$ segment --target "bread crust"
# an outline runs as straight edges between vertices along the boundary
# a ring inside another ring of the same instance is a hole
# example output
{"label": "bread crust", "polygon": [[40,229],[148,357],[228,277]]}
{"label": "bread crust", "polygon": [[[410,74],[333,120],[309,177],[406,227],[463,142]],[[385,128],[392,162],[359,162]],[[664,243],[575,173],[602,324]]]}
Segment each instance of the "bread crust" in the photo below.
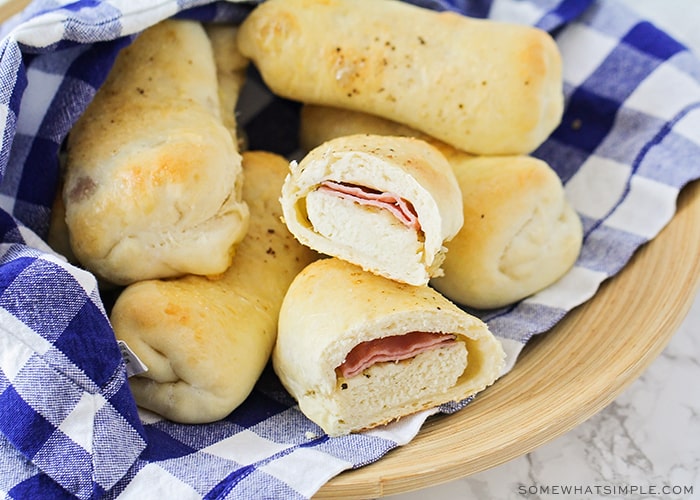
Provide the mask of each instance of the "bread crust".
{"label": "bread crust", "polygon": [[236,108],[239,97],[246,80],[246,74],[250,61],[240,53],[237,42],[238,26],[226,24],[209,23],[204,25],[206,33],[211,43],[214,60],[217,72],[218,92],[222,121],[231,135],[240,152],[245,149],[242,145],[244,141],[239,132],[238,123],[236,119]]}
{"label": "bread crust", "polygon": [[539,291],[560,279],[575,263],[582,247],[583,229],[581,220],[569,202],[560,179],[554,170],[544,161],[528,156],[509,157],[477,157],[451,162],[463,194],[464,229],[449,242],[447,256],[443,266],[445,274],[430,281],[431,285],[455,302],[475,308],[487,309],[500,307],[514,303]]}
{"label": "bread crust", "polygon": [[303,102],[373,113],[420,130],[462,150],[477,154],[514,154],[529,153],[542,143],[560,122],[563,110],[562,58],[554,41],[546,32],[532,27],[471,18],[447,11],[438,12],[391,0],[269,0],[256,8],[241,26],[238,38],[241,51],[255,63],[266,83],[276,94]]}

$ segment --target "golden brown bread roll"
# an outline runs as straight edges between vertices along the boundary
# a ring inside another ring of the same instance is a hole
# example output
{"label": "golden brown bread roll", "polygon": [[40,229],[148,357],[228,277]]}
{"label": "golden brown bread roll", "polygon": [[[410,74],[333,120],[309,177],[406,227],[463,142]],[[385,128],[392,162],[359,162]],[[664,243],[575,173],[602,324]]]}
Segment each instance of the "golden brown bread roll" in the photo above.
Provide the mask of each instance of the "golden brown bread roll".
{"label": "golden brown bread roll", "polygon": [[247,152],[242,156],[246,180],[243,193],[251,212],[249,232],[239,246],[231,267],[218,280],[194,275],[175,279],[142,281],[127,287],[118,299],[111,313],[111,319],[117,338],[126,342],[129,347],[148,367],[148,371],[128,379],[137,403],[172,420],[185,423],[201,423],[217,420],[227,415],[247,397],[266,364],[276,338],[278,313],[286,289],[296,274],[317,255],[297,242],[282,223],[278,199],[281,186],[288,169],[288,162],[280,156],[262,152]]}
{"label": "golden brown bread roll", "polygon": [[463,311],[430,287],[405,285],[370,273],[335,257],[315,261],[300,272],[288,289],[280,313],[278,338],[272,357],[274,369],[287,390],[298,400],[301,411],[332,437],[370,428],[443,403],[462,400],[482,390],[497,379],[504,367],[504,354],[500,343],[483,322]]}
{"label": "golden brown bread roll", "polygon": [[561,57],[554,41],[546,32],[532,27],[471,18],[452,12],[437,12],[394,0],[269,0],[257,6],[240,27],[238,39],[241,52],[255,63],[265,82],[275,94],[298,101],[372,113],[420,130],[459,149],[476,154],[512,154],[529,153],[542,143],[560,122],[563,110],[563,101]]}
{"label": "golden brown bread roll", "polygon": [[493,308],[508,305],[526,297],[557,281],[573,266],[580,252],[582,244],[582,222],[568,201],[560,179],[551,167],[541,160],[528,156],[510,157],[478,157],[451,163],[463,195],[464,228],[448,244],[447,258],[443,264],[444,275],[431,280],[431,285],[455,302],[477,308]]}
{"label": "golden brown bread roll", "polygon": [[84,266],[106,280],[122,285],[149,278],[178,276],[189,273],[211,275],[223,272],[229,265],[237,244],[244,236],[248,221],[248,209],[241,199],[242,176],[239,153],[231,135],[222,121],[216,67],[210,41],[202,25],[193,21],[167,20],[148,29],[120,53],[104,84],[70,133],[68,139],[65,183],[63,193],[71,244],[74,254]]}

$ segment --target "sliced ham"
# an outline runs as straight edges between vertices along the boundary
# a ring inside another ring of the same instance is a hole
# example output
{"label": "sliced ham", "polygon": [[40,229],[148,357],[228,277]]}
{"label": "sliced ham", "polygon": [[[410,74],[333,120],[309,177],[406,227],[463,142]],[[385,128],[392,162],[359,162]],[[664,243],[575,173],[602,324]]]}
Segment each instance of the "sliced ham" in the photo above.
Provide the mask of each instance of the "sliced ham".
{"label": "sliced ham", "polygon": [[319,185],[318,190],[329,193],[354,201],[363,205],[372,206],[388,210],[390,212],[405,225],[411,229],[420,230],[420,224],[416,213],[410,202],[393,193],[381,192],[364,187],[350,184],[326,180]]}
{"label": "sliced ham", "polygon": [[345,378],[351,378],[376,363],[390,361],[398,361],[411,358],[422,352],[448,344],[455,341],[456,336],[451,334],[424,332],[410,332],[403,335],[398,335],[375,339],[359,343],[349,352],[344,361],[337,369],[340,375]]}

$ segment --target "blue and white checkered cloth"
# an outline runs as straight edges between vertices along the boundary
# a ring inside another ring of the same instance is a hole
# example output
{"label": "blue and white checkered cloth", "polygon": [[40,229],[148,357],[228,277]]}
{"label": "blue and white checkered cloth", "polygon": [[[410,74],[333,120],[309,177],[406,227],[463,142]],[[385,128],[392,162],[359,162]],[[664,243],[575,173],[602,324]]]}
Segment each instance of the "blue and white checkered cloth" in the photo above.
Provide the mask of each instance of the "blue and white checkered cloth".
{"label": "blue and white checkered cloth", "polygon": [[[128,388],[126,370],[93,276],[68,264],[45,244],[52,203],[59,179],[58,154],[64,137],[106,76],[116,54],[139,31],[171,15],[208,21],[240,21],[255,4],[198,0],[38,0],[2,27],[0,50],[0,327],[0,495],[4,498],[283,498],[308,498],[337,473],[379,460],[387,451],[412,440],[428,414],[358,435],[330,439],[300,413],[270,370],[264,374],[250,398],[227,418],[209,425],[179,425],[138,410]],[[534,335],[548,330],[570,310],[594,295],[600,283],[623,268],[637,248],[654,237],[674,215],[678,191],[689,181],[700,178],[700,61],[669,36],[612,1],[572,0],[426,0],[413,2],[434,9],[452,9],[470,15],[536,25],[553,33],[563,53],[566,105],[562,124],[536,153],[560,174],[569,197],[584,222],[585,238],[581,256],[572,271],[550,288],[506,309],[478,313],[506,346],[510,370],[524,344]],[[248,126],[280,109],[271,98],[246,119]],[[441,411],[468,411],[464,404],[443,407]]]}

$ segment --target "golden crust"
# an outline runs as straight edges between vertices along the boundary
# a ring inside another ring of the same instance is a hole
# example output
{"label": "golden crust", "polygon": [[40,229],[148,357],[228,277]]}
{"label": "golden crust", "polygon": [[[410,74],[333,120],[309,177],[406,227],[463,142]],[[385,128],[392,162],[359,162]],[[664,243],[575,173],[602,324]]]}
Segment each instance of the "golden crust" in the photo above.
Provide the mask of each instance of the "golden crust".
{"label": "golden crust", "polygon": [[67,145],[66,173],[63,196],[72,249],[81,263],[100,277],[120,285],[150,278],[176,276],[188,273],[213,274],[223,272],[231,262],[235,245],[241,240],[247,227],[248,209],[240,199],[241,168],[240,157],[232,136],[222,122],[219,104],[217,75],[211,45],[202,26],[196,22],[167,20],[150,28],[120,53],[106,81],[70,133]]}
{"label": "golden crust", "polygon": [[277,94],[304,102],[373,113],[420,130],[462,150],[477,154],[517,154],[531,152],[549,135],[561,119],[563,108],[561,58],[555,43],[546,32],[530,27],[469,18],[450,12],[436,12],[392,0],[270,0],[257,7],[241,26],[238,38],[242,53],[253,60],[268,85]]}
{"label": "golden crust", "polygon": [[463,194],[464,229],[447,244],[448,252],[443,266],[445,275],[432,280],[430,284],[454,301],[476,308],[493,308],[508,305],[526,297],[557,281],[572,267],[578,256],[582,245],[582,223],[569,203],[559,177],[545,162],[528,156],[513,157],[484,157],[467,159],[461,162],[451,162]]}

